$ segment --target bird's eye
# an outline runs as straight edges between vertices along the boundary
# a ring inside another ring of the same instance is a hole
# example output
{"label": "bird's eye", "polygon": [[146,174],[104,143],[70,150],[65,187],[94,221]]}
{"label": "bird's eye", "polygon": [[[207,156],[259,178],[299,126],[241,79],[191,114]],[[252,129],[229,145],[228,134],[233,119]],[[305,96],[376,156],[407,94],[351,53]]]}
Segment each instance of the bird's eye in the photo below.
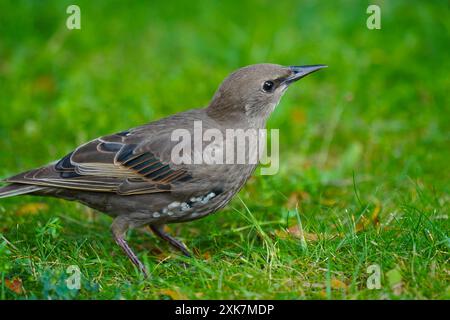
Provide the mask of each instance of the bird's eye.
{"label": "bird's eye", "polygon": [[262,89],[266,92],[272,92],[275,86],[274,82],[272,81],[265,81],[263,84]]}

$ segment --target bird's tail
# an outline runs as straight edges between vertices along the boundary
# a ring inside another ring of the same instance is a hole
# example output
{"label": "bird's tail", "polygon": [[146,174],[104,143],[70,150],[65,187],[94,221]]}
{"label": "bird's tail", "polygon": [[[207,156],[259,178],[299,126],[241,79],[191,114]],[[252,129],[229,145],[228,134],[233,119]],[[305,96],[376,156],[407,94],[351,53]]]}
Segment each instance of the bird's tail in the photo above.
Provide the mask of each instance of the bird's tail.
{"label": "bird's tail", "polygon": [[0,198],[4,198],[9,197],[26,194],[35,192],[47,188],[45,187],[33,185],[19,184],[11,184],[0,188]]}

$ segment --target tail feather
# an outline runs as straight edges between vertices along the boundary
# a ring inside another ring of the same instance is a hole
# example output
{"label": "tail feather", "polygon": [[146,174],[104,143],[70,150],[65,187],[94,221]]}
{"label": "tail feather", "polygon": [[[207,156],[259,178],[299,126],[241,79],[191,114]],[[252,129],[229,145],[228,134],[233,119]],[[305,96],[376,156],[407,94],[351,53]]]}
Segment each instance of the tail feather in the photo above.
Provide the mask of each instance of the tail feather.
{"label": "tail feather", "polygon": [[0,198],[4,198],[9,197],[26,194],[35,192],[44,189],[46,189],[46,187],[33,185],[19,184],[11,184],[0,188]]}

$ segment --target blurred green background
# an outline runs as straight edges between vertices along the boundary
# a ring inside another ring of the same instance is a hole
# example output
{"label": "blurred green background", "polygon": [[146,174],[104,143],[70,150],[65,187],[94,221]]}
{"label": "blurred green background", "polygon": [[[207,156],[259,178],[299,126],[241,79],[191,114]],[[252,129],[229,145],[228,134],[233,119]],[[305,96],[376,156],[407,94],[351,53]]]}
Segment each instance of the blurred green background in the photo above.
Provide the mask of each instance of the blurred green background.
{"label": "blurred green background", "polygon": [[[136,126],[182,110],[206,105],[221,81],[233,70],[249,64],[266,62],[286,65],[327,64],[329,68],[299,82],[287,92],[271,119],[268,127],[280,129],[281,170],[277,176],[259,176],[251,180],[231,206],[216,215],[190,224],[171,227],[187,244],[208,257],[195,263],[195,271],[183,269],[173,253],[164,265],[155,261],[155,249],[170,253],[166,245],[134,231],[130,240],[154,271],[150,282],[138,281],[135,272],[109,238],[109,218],[95,215],[82,206],[53,199],[33,198],[2,199],[0,207],[0,265],[2,298],[268,298],[449,298],[448,223],[450,138],[449,93],[450,14],[448,1],[150,1],[0,1],[0,178],[56,160],[89,139]],[[79,292],[62,290],[67,265],[79,264],[87,285]],[[383,287],[379,290],[366,289],[366,267],[375,262],[383,269]],[[66,7],[72,3],[81,7],[81,30],[66,29]],[[369,30],[366,26],[368,4],[381,6],[381,30]],[[39,203],[40,214],[18,214],[26,202]],[[6,282],[19,278],[24,290],[15,293]],[[400,290],[385,273],[400,273]],[[297,235],[280,233],[294,226],[300,229]]]}

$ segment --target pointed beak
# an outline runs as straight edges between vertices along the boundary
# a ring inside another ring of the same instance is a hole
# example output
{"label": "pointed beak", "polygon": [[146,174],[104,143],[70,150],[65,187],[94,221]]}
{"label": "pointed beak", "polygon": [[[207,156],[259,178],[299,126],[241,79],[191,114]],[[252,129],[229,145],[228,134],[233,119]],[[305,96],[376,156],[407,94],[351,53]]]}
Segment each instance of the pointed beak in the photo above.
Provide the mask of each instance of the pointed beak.
{"label": "pointed beak", "polygon": [[290,66],[289,69],[291,70],[292,74],[285,79],[284,81],[286,84],[290,84],[310,74],[328,66],[324,65],[310,65],[308,66]]}

